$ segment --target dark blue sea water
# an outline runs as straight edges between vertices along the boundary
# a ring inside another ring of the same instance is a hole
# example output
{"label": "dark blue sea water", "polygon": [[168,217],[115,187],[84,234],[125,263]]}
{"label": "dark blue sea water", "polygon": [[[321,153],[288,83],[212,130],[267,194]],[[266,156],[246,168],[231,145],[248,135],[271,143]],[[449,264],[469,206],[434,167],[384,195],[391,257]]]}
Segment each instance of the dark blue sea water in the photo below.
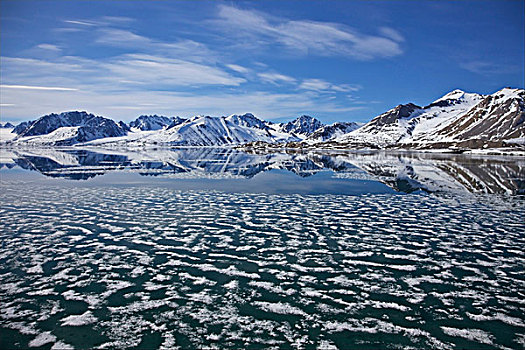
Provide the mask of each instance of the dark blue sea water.
{"label": "dark blue sea water", "polygon": [[231,149],[193,149],[173,150],[81,150],[64,149],[0,150],[0,348],[215,348],[388,348],[523,348],[525,344],[525,199],[525,158],[371,152],[249,154]]}

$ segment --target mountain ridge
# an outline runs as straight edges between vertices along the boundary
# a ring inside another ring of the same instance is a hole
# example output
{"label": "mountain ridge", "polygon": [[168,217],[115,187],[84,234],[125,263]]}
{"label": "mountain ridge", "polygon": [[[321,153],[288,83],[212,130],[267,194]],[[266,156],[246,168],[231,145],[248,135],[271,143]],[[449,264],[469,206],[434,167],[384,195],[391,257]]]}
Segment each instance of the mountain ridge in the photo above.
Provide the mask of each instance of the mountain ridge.
{"label": "mountain ridge", "polygon": [[261,119],[250,113],[217,117],[199,115],[191,118],[169,117],[154,115],[142,115],[128,124],[88,113],[76,111],[45,115],[35,120],[21,123],[12,129],[10,139],[5,137],[2,143],[6,145],[73,145],[80,144],[124,146],[162,145],[177,146],[230,146],[274,144],[284,147],[357,148],[406,148],[413,149],[461,147],[468,148],[519,146],[525,145],[525,89],[504,88],[490,95],[483,95],[457,90],[453,90],[427,105],[422,107],[412,103],[401,104],[373,118],[368,123],[337,122],[327,126],[312,116],[302,115],[288,123],[275,123]]}

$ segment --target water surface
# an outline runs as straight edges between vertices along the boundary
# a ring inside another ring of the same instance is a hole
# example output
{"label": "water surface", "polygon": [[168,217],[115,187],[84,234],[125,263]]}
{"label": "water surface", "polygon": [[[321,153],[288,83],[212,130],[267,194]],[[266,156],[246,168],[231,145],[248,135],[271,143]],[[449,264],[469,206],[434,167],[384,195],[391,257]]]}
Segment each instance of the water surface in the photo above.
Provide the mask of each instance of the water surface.
{"label": "water surface", "polygon": [[248,154],[234,150],[194,149],[146,151],[50,150],[1,151],[0,347],[149,348],[268,348],[523,348],[525,344],[524,286],[525,279],[524,166],[523,158],[377,153]]}

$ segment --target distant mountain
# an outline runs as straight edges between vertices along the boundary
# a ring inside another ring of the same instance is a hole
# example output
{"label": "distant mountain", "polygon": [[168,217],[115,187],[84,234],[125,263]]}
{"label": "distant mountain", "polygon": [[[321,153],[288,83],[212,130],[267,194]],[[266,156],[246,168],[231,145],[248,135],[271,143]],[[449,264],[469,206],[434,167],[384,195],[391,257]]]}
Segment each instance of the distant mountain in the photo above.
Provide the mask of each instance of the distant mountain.
{"label": "distant mountain", "polygon": [[19,124],[14,130],[19,134],[12,142],[17,143],[44,144],[61,145],[71,145],[85,142],[96,139],[103,138],[123,136],[127,133],[118,125],[113,120],[87,113],[74,111],[76,112],[66,112],[59,114],[50,114],[42,117],[25,125]]}
{"label": "distant mountain", "polygon": [[19,134],[25,130],[26,130],[30,123],[35,122],[33,121],[24,121],[15,126],[13,130],[14,133]]}
{"label": "distant mountain", "polygon": [[315,131],[324,126],[324,124],[315,118],[307,115],[303,115],[290,122],[281,125],[281,131],[301,136],[304,138],[315,132]]}
{"label": "distant mountain", "polygon": [[506,88],[487,96],[455,90],[423,107],[410,103],[400,105],[374,118],[365,124],[339,122],[327,126],[312,116],[303,115],[290,122],[278,124],[262,120],[250,113],[224,117],[198,116],[188,119],[167,117],[155,115],[142,115],[127,125],[123,122],[116,123],[110,119],[82,112],[67,112],[59,114],[50,114],[33,121],[20,123],[10,132],[0,132],[1,143],[18,144],[70,145],[86,143],[119,146],[167,145],[184,146],[228,146],[248,144],[256,148],[270,144],[274,147],[329,148],[389,148],[422,149],[470,148],[525,147],[525,90]]}
{"label": "distant mountain", "polygon": [[159,130],[167,127],[172,125],[172,124],[177,121],[179,125],[182,122],[186,119],[179,118],[169,117],[154,115],[141,115],[135,120],[130,122],[129,125],[130,128],[135,128],[144,131],[148,131]]}
{"label": "distant mountain", "polygon": [[271,129],[262,121],[250,114],[243,115],[234,115],[226,117],[196,116],[180,124],[161,130],[157,133],[145,137],[136,141],[148,143],[177,145],[196,146],[214,146],[237,145],[255,141],[277,142],[280,141],[297,140],[288,135],[283,139]]}
{"label": "distant mountain", "polygon": [[239,126],[251,128],[256,128],[264,130],[267,130],[268,128],[267,122],[264,121],[256,117],[251,113],[247,113],[242,115],[231,115],[225,118],[225,119],[234,124]]}
{"label": "distant mountain", "polygon": [[13,129],[15,126],[12,124],[8,122],[4,124],[0,123],[0,128],[11,129]]}
{"label": "distant mountain", "polygon": [[348,122],[337,122],[331,125],[325,125],[318,129],[312,133],[306,138],[306,142],[313,141],[327,141],[341,136],[349,133],[361,127],[364,123]]}

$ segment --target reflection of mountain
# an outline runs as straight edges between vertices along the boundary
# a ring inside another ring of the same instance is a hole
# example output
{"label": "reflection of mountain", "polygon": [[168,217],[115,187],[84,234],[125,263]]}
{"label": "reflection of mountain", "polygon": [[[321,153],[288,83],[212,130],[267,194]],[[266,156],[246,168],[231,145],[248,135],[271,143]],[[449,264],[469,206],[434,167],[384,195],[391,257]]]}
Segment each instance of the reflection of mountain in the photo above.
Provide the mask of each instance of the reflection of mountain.
{"label": "reflection of mountain", "polygon": [[325,169],[334,171],[337,177],[380,181],[398,191],[407,193],[420,190],[430,192],[464,192],[525,194],[525,159],[478,157],[462,155],[446,155],[381,152],[301,153],[250,154],[232,149],[208,148],[183,148],[181,149],[163,149],[142,151],[104,150],[50,150],[13,151],[8,158],[2,158],[2,167],[12,167],[16,165],[24,169],[35,170],[47,176],[79,180],[86,179],[112,171],[136,172],[141,175],[192,178],[212,177],[221,178],[229,177],[250,178],[261,172],[277,169],[290,171],[302,177],[307,177]]}

